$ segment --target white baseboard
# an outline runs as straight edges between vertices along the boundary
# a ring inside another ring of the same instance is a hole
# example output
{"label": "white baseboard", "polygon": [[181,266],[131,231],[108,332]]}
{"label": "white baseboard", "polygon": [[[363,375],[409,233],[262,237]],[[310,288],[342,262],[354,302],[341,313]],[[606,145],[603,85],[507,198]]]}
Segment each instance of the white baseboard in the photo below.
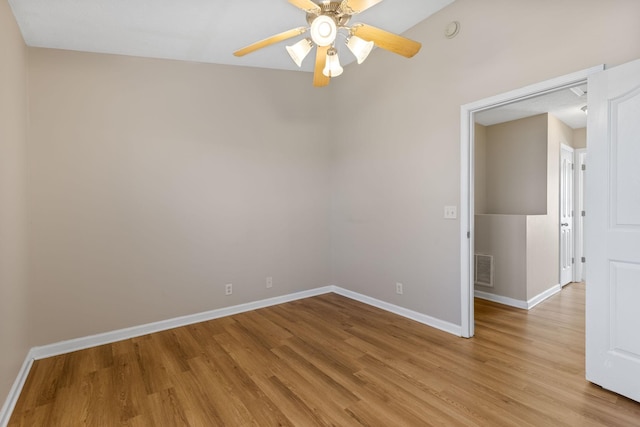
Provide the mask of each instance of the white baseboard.
{"label": "white baseboard", "polygon": [[532,298],[527,301],[528,309],[530,309],[537,305],[543,301],[554,295],[562,290],[562,287],[558,284],[557,284]]}
{"label": "white baseboard", "polygon": [[311,290],[298,292],[281,296],[195,314],[108,332],[55,343],[47,345],[34,347],[29,351],[20,371],[0,412],[0,427],[6,427],[14,409],[34,360],[46,358],[140,336],[214,319],[305,298],[333,292],[334,286],[328,286]]}
{"label": "white baseboard", "polygon": [[4,404],[0,410],[0,427],[6,427],[8,424],[11,416],[26,380],[32,365],[33,365],[34,359],[31,351],[29,351],[24,361],[4,403]]}
{"label": "white baseboard", "polygon": [[485,292],[476,290],[474,292],[475,297],[518,308],[528,310],[534,307],[543,301],[561,291],[561,285],[554,285],[554,286],[541,293],[526,301]]}
{"label": "white baseboard", "polygon": [[254,310],[332,292],[332,286],[318,288],[252,302],[174,318],[142,325],[79,338],[32,348],[32,355],[36,360],[115,342],[136,337],[192,324],[206,321]]}
{"label": "white baseboard", "polygon": [[328,286],[262,300],[161,321],[60,342],[47,345],[34,347],[29,351],[24,363],[0,412],[0,427],[6,427],[12,414],[34,360],[55,356],[153,333],[258,309],[332,292],[422,323],[461,337],[461,326],[457,325],[389,303],[335,286]]}
{"label": "white baseboard", "polygon": [[462,331],[460,326],[411,310],[383,301],[361,294],[338,287],[334,287],[334,292],[338,294],[358,301],[413,320],[431,327],[442,330],[457,336],[461,336]]}
{"label": "white baseboard", "polygon": [[515,299],[482,291],[474,290],[474,297],[502,304],[522,309],[528,309],[526,301],[522,300]]}

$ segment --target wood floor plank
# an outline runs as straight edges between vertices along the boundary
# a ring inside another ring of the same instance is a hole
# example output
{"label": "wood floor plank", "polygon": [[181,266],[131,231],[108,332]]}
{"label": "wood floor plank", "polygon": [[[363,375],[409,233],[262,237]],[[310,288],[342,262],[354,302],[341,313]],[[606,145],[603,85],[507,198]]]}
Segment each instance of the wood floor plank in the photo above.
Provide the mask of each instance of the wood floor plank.
{"label": "wood floor plank", "polygon": [[[276,376],[272,376],[269,380],[272,387],[264,386],[265,391],[270,395],[277,396],[277,400],[288,417],[295,426],[330,426],[335,424],[334,420],[328,419],[323,412],[316,409],[313,404],[307,404],[305,400],[305,396],[298,394],[294,388],[288,386],[284,383]],[[300,385],[302,383],[298,380],[296,384]],[[315,397],[310,397],[312,403]]]}
{"label": "wood floor plank", "polygon": [[8,426],[432,426],[640,426],[640,404],[586,382],[584,370],[584,284],[571,284],[556,295],[528,311],[476,299],[476,337],[465,340],[333,293],[135,338],[34,362]]}

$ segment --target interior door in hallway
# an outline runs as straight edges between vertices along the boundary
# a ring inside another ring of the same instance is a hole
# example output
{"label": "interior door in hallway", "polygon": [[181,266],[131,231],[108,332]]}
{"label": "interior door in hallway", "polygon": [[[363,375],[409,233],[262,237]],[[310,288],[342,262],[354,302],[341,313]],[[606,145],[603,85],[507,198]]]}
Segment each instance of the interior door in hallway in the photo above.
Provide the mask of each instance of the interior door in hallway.
{"label": "interior door in hallway", "polygon": [[588,122],[588,134],[589,164],[586,176],[586,237],[589,272],[586,284],[586,376],[591,382],[640,402],[640,308],[640,170],[638,163],[640,154],[640,59],[596,74],[589,77]]}
{"label": "interior door in hallway", "polygon": [[575,261],[574,250],[574,154],[574,149],[563,144],[561,145],[560,168],[560,222],[559,226],[560,232],[560,283],[562,287],[574,280],[574,265]]}

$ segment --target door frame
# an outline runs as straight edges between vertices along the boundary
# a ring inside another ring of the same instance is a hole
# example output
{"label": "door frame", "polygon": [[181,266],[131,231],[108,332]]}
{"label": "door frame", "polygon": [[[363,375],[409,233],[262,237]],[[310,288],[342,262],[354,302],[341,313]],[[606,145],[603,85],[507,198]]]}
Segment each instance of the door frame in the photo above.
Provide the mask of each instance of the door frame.
{"label": "door frame", "polygon": [[474,237],[474,164],[475,157],[474,146],[474,132],[475,114],[482,111],[552,92],[558,90],[586,83],[588,76],[604,70],[604,63],[590,68],[487,98],[467,104],[461,106],[461,159],[460,222],[460,263],[461,315],[461,337],[471,338],[474,334],[474,300],[473,259]]}
{"label": "door frame", "polygon": [[574,223],[575,247],[574,252],[576,257],[576,261],[574,275],[574,280],[579,282],[586,280],[586,268],[584,228],[585,219],[584,194],[585,188],[584,184],[586,168],[587,154],[587,148],[581,148],[574,151],[576,167],[574,181],[575,185],[574,196],[575,208]]}
{"label": "door frame", "polygon": [[563,188],[563,172],[562,168],[563,156],[563,151],[570,153],[572,163],[570,192],[571,205],[570,208],[572,212],[571,217],[571,235],[569,245],[565,250],[569,250],[573,259],[571,265],[570,278],[569,282],[564,282],[562,270],[563,265],[562,234],[562,227],[559,225],[559,278],[558,278],[560,286],[563,287],[572,282],[575,282],[577,261],[575,249],[576,235],[576,221],[575,208],[576,204],[575,193],[575,163],[575,148],[561,142],[560,147],[560,163],[559,167],[560,181],[560,189],[559,218],[562,223]]}

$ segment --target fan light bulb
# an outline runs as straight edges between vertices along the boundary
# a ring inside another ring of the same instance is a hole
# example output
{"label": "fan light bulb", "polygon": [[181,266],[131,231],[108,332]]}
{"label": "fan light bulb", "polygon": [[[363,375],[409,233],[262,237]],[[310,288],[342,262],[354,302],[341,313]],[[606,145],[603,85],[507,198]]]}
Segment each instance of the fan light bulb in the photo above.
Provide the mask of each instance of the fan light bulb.
{"label": "fan light bulb", "polygon": [[326,59],[326,64],[323,70],[323,74],[328,77],[337,77],[343,73],[343,68],[340,64],[336,48],[332,48],[328,49]]}
{"label": "fan light bulb", "polygon": [[313,46],[311,39],[306,38],[299,41],[291,46],[286,46],[286,49],[292,59],[298,67],[301,67],[303,61],[310,51]]}
{"label": "fan light bulb", "polygon": [[349,37],[346,43],[348,48],[353,53],[357,60],[357,63],[360,64],[367,58],[369,54],[372,50],[374,46],[374,41],[366,41],[359,37],[353,35]]}
{"label": "fan light bulb", "polygon": [[328,16],[324,15],[321,15],[315,18],[311,24],[310,32],[313,42],[318,46],[327,46],[333,43],[337,35],[337,29],[336,22]]}

